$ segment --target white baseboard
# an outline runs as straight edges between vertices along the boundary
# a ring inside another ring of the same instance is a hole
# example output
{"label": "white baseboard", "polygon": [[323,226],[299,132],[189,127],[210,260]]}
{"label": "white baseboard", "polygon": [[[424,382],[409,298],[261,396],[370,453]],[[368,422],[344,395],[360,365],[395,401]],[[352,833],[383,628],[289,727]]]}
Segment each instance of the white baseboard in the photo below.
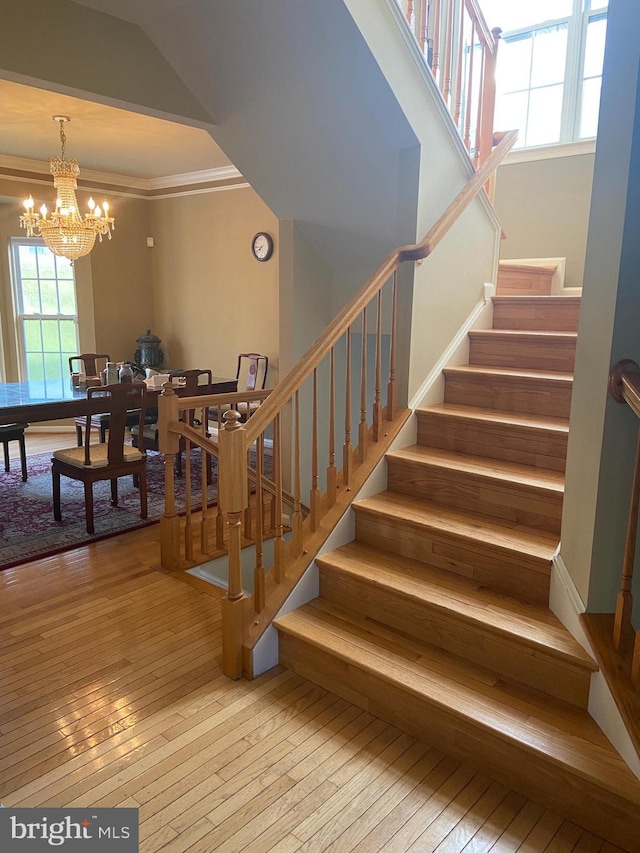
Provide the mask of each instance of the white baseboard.
{"label": "white baseboard", "polygon": [[[592,675],[590,688],[588,710],[591,715],[636,776],[640,779],[640,760],[603,674],[598,671]],[[576,588],[560,552],[553,557],[550,596],[550,609],[595,660],[593,650],[579,618],[586,608]]]}

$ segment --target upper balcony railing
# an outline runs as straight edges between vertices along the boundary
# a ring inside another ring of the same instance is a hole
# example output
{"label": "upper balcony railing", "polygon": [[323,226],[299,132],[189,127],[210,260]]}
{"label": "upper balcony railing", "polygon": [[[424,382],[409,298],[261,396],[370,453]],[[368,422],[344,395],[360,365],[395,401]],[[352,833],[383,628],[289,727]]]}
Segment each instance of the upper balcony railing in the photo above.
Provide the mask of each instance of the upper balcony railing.
{"label": "upper balcony railing", "polygon": [[501,31],[498,27],[490,31],[476,0],[397,0],[415,36],[472,161],[476,167],[490,156],[493,146],[496,91],[495,73],[498,44]]}

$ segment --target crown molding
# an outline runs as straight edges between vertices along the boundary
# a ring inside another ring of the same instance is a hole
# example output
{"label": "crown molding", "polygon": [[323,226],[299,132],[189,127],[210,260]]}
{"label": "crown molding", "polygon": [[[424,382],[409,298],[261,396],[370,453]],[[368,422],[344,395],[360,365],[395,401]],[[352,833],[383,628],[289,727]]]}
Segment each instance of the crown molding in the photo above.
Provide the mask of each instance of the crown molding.
{"label": "crown molding", "polygon": [[[226,181],[243,177],[234,165],[229,165],[201,171],[174,175],[160,178],[147,179],[88,169],[81,169],[81,180],[85,182],[95,182],[115,185],[146,192],[159,189],[167,189],[211,182]],[[49,170],[48,162],[8,155],[0,155],[0,166],[11,170],[41,174],[48,174]]]}

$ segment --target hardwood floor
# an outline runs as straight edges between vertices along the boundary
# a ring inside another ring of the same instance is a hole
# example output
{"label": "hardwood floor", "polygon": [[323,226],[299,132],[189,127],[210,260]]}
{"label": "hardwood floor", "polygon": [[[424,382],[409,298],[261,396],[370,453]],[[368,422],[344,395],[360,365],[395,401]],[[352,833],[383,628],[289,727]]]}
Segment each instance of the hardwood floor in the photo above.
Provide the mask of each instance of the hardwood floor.
{"label": "hardwood floor", "polygon": [[[157,525],[1,573],[0,656],[0,799],[5,806],[131,806],[140,808],[141,852],[208,853],[214,851],[282,853],[435,851],[452,853],[490,851],[598,851],[609,853],[619,849],[505,787],[294,673],[277,668],[251,682],[230,682],[220,672],[220,593],[212,586],[206,592],[160,570]],[[40,452],[65,443],[65,435],[28,434],[30,452]]]}

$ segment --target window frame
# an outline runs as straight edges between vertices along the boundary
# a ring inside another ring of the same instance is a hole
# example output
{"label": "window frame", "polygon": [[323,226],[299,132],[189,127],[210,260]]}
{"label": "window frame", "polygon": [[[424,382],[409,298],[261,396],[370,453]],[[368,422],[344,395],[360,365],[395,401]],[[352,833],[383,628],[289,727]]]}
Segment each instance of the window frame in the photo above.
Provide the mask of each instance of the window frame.
{"label": "window frame", "polygon": [[[80,333],[77,277],[73,267],[73,286],[75,306],[75,314],[59,314],[25,313],[22,283],[23,278],[19,257],[19,250],[21,246],[34,247],[43,247],[48,250],[42,238],[10,237],[10,259],[12,290],[13,316],[16,347],[16,357],[19,382],[29,381],[24,324],[25,319],[66,321],[73,320],[75,329],[75,353],[79,352]],[[62,350],[60,350],[61,377],[63,380],[66,374],[65,365],[62,359]],[[61,280],[56,273],[55,282],[58,291],[58,284]],[[42,280],[39,274],[37,278],[39,285]]]}
{"label": "window frame", "polygon": [[[580,136],[585,57],[588,27],[591,20],[608,19],[608,5],[604,5],[598,0],[573,0],[573,8],[571,14],[538,22],[529,26],[503,32],[501,36],[503,41],[531,36],[537,31],[556,26],[567,25],[567,43],[564,79],[562,83],[563,93],[559,137],[557,141],[536,145],[519,145],[513,151],[519,151],[585,142],[594,139],[594,136]],[[519,129],[526,139],[527,127]],[[500,62],[500,48],[498,54],[498,67]],[[497,92],[498,102],[501,94]],[[528,92],[533,91],[529,85]]]}

